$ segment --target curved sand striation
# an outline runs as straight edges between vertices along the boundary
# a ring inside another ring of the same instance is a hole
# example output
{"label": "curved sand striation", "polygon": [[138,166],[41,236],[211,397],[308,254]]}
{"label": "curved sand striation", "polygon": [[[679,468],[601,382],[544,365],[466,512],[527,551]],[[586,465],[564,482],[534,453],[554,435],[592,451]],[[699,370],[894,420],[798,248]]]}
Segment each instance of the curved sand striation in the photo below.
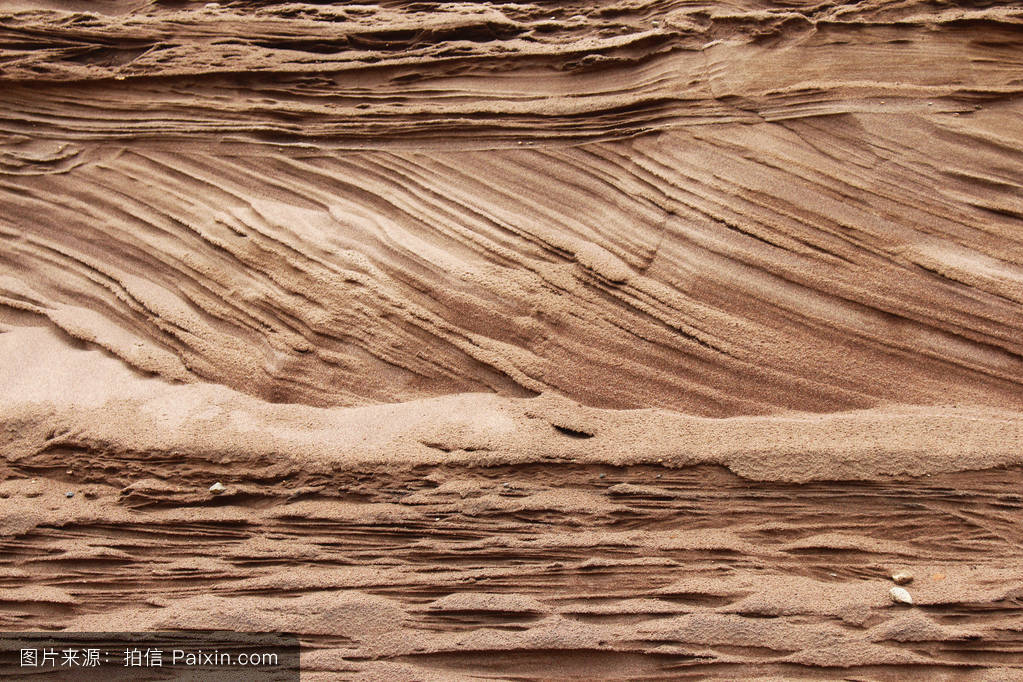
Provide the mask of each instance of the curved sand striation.
{"label": "curved sand striation", "polygon": [[1018,185],[1012,183],[1013,141],[977,150],[977,136],[1007,120],[995,112],[975,115],[970,136],[935,121],[901,116],[832,117],[785,124],[705,126],[618,142],[567,147],[461,152],[256,153],[240,156],[98,146],[75,167],[58,173],[8,175],[0,201],[6,275],[0,285],[4,314],[53,324],[77,338],[100,345],[136,368],[176,381],[215,381],[269,400],[326,406],[401,401],[467,391],[488,391],[520,397],[552,390],[589,405],[618,408],[660,407],[713,416],[863,408],[885,403],[1023,405],[1020,303],[1023,299]]}
{"label": "curved sand striation", "polygon": [[[1023,441],[1023,113],[1019,105],[1023,9],[1009,5],[592,2],[588,4],[173,2],[16,0],[0,7],[0,576],[0,629],[232,629],[296,631],[305,643],[303,679],[835,679],[1023,679],[1020,500]],[[911,569],[913,608],[891,604],[889,574]]]}

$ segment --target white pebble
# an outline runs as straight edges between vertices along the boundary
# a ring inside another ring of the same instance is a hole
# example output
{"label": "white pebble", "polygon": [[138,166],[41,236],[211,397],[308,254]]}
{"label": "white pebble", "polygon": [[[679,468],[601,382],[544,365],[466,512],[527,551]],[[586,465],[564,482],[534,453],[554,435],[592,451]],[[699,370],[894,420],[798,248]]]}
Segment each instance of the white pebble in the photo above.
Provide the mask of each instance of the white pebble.
{"label": "white pebble", "polygon": [[903,585],[908,584],[912,582],[914,578],[913,574],[907,571],[897,571],[891,575],[891,579],[898,585]]}
{"label": "white pebble", "polygon": [[907,590],[901,587],[892,587],[889,592],[889,595],[893,602],[902,604],[913,605],[913,599]]}
{"label": "white pebble", "polygon": [[211,494],[218,495],[224,492],[227,488],[219,481],[214,483],[214,484],[210,486],[209,491]]}

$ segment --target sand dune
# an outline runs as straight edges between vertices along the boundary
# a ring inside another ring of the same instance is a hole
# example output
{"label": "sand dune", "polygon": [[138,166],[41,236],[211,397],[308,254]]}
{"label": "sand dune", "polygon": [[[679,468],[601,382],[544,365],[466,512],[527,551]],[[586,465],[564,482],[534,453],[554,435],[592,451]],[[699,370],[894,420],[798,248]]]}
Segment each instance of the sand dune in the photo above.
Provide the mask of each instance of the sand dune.
{"label": "sand dune", "polygon": [[[303,679],[794,679],[1023,679],[1019,485],[1023,456],[1023,60],[1023,10],[1015,5],[607,2],[577,4],[177,2],[110,0],[86,3],[19,0],[0,4],[0,547],[0,629],[160,629],[216,627],[297,632],[305,643]],[[914,607],[891,604],[889,573],[912,568]]]}

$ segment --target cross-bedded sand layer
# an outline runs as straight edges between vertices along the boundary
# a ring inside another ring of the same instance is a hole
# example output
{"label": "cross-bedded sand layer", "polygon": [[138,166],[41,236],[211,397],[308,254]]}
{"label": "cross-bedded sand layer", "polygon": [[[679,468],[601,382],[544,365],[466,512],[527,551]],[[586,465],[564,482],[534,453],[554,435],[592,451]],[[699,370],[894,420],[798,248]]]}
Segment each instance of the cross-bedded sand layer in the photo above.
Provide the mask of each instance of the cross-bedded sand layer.
{"label": "cross-bedded sand layer", "polygon": [[[0,2],[0,629],[218,628],[297,632],[306,644],[304,679],[677,679],[682,678],[1023,679],[1023,333],[1023,7],[1008,3],[511,3]],[[912,608],[891,603],[891,570],[912,569]]]}

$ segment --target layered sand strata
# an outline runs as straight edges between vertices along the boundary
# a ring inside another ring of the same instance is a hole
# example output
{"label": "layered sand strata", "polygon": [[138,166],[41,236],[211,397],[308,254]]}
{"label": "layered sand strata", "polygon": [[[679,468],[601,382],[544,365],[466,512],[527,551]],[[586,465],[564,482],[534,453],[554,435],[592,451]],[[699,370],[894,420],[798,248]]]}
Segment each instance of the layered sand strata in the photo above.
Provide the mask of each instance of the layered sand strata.
{"label": "layered sand strata", "polygon": [[[0,594],[0,629],[231,629],[298,632],[308,679],[645,679],[712,678],[1023,679],[1019,488],[1023,455],[1023,154],[1021,9],[1013,5],[857,4],[502,3],[22,2],[0,5]],[[908,570],[912,605],[893,603],[891,574]]]}

